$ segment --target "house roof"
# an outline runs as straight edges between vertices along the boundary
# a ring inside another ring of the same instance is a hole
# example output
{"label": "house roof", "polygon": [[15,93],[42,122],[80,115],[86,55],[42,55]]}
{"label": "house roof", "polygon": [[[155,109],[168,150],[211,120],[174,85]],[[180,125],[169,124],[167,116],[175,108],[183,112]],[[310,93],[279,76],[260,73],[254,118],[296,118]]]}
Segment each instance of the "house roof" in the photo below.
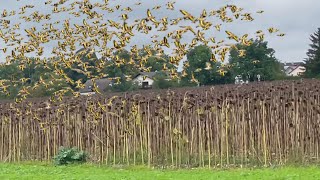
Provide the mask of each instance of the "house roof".
{"label": "house roof", "polygon": [[280,63],[284,66],[302,66],[305,64],[302,62],[292,62],[288,63]]}
{"label": "house roof", "polygon": [[286,73],[289,73],[293,71],[296,67],[294,66],[288,66],[285,70]]}
{"label": "house roof", "polygon": [[142,72],[138,73],[136,76],[133,77],[135,78],[139,76],[139,75],[146,76],[152,79],[156,74],[157,76],[157,72]]}
{"label": "house roof", "polygon": [[[100,91],[104,91],[111,83],[112,85],[112,80],[111,80],[107,78],[102,78],[104,79],[99,79],[95,80],[95,82],[97,86]],[[92,87],[90,86],[93,86],[93,81],[90,79],[85,82],[85,88],[79,90],[80,93],[91,92],[92,92]]]}
{"label": "house roof", "polygon": [[77,50],[75,54],[79,54],[81,52],[85,51],[85,53],[88,53],[92,50],[89,48],[82,48],[78,50],[78,52]]}
{"label": "house roof", "polygon": [[294,66],[289,66],[286,70],[287,74],[290,74],[297,69],[303,67],[304,69],[304,66],[298,65]]}

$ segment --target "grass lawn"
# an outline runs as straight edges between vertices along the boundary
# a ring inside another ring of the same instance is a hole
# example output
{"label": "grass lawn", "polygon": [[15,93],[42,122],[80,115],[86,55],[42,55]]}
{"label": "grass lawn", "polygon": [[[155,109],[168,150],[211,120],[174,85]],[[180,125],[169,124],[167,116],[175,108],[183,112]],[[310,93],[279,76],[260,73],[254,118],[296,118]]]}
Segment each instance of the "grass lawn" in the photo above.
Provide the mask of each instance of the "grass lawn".
{"label": "grass lawn", "polygon": [[180,179],[193,180],[222,179],[238,180],[241,179],[252,179],[256,180],[261,179],[284,179],[288,180],[295,179],[304,179],[309,180],[316,179],[320,179],[320,168],[315,166],[311,167],[293,167],[277,168],[255,169],[251,170],[247,169],[217,170],[199,169],[163,170],[157,169],[151,169],[139,167],[121,168],[114,168],[92,165],[81,165],[57,166],[35,163],[12,164],[0,163],[0,180],[11,179],[29,179],[36,180],[41,179],[45,180],[54,179],[91,179],[95,180],[104,179],[113,180],[111,179],[132,180],[144,180],[142,179],[151,180],[158,179],[165,180],[170,179],[175,180]]}

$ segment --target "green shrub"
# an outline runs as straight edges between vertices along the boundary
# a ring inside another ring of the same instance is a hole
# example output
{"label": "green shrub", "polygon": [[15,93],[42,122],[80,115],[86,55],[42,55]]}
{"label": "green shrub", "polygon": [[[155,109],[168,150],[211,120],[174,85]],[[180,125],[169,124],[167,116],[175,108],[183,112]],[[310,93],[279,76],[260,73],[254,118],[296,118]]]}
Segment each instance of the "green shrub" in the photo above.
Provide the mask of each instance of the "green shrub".
{"label": "green shrub", "polygon": [[113,92],[123,92],[134,91],[139,89],[139,86],[135,83],[131,81],[122,80],[120,84],[113,84],[113,86],[111,87],[106,88],[105,91],[106,92],[110,91]]}
{"label": "green shrub", "polygon": [[86,162],[87,154],[83,151],[81,151],[74,147],[73,148],[61,147],[58,152],[58,153],[54,158],[55,164],[59,165],[63,165],[75,163],[84,163]]}

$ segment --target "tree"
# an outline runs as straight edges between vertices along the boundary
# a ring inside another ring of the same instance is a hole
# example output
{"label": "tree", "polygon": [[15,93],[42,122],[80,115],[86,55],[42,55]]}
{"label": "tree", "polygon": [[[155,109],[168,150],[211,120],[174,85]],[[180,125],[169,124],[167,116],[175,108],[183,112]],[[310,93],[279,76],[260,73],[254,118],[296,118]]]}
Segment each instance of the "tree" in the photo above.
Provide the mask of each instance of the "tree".
{"label": "tree", "polygon": [[0,69],[0,80],[8,80],[6,84],[7,88],[0,87],[0,98],[3,99],[12,99],[16,96],[18,92],[21,87],[21,83],[18,83],[24,76],[23,72],[19,69],[19,64],[18,62],[14,62],[14,63],[7,65],[1,66]]}
{"label": "tree", "polygon": [[136,75],[139,71],[135,64],[131,63],[130,62],[131,58],[133,58],[130,53],[130,52],[124,49],[115,52],[114,55],[117,59],[108,60],[106,64],[106,66],[103,71],[110,78],[119,78],[119,82],[111,87],[106,89],[106,91],[119,92],[131,91],[139,89],[138,88],[138,86],[133,83],[130,79],[131,76],[131,78]]}
{"label": "tree", "polygon": [[[93,75],[98,75],[97,70],[97,63],[98,59],[97,56],[95,52],[89,49],[82,48],[75,53],[76,56],[79,57],[81,63],[85,63],[91,68],[88,68],[88,72],[89,70],[92,74]],[[69,68],[65,68],[64,70],[69,78],[70,78],[74,81],[81,80],[83,84],[86,80],[88,80],[87,76],[85,74],[77,72]],[[75,62],[77,63],[72,64],[72,68],[77,69],[79,69],[79,62]]]}
{"label": "tree", "polygon": [[[169,57],[168,55],[163,53],[159,54],[157,54],[157,51],[153,49],[147,48],[145,49],[143,48],[141,49],[139,49],[138,54],[142,57],[146,57],[147,55],[147,59],[144,65],[146,68],[150,68],[151,73],[152,72],[159,71],[163,71],[165,66],[168,69],[176,69],[176,67],[172,64],[169,63]],[[149,51],[147,53],[146,49]]]}
{"label": "tree", "polygon": [[[64,89],[71,86],[65,81],[60,80],[56,80],[59,78],[58,75],[57,75],[52,72],[49,73],[43,74],[42,73],[43,84],[39,84],[37,88],[33,89],[30,90],[30,97],[47,97],[51,96],[56,92],[60,90]],[[67,93],[66,95],[68,95]],[[38,83],[38,80],[37,81]]]}
{"label": "tree", "polygon": [[173,64],[168,63],[169,59],[167,55],[164,55],[159,57],[155,56],[152,56],[148,58],[146,63],[145,65],[146,67],[150,67],[151,69],[149,70],[153,72],[157,71],[161,71],[163,70],[165,65],[163,64],[166,64],[166,67],[169,69],[175,68]]}
{"label": "tree", "polygon": [[305,65],[306,69],[305,76],[309,78],[318,77],[320,77],[320,28],[318,28],[317,32],[313,33],[315,34],[310,35],[310,39],[312,43],[310,45],[310,49],[308,49],[307,54],[308,57],[305,60]]}
{"label": "tree", "polygon": [[[254,80],[259,73],[261,75],[261,79],[266,80],[274,80],[283,78],[284,74],[283,69],[279,61],[275,58],[274,53],[275,55],[275,50],[268,47],[268,43],[259,40],[255,40],[251,45],[247,46],[239,44],[236,45],[236,48],[231,48],[230,53],[229,62],[231,67],[230,71],[233,78],[238,75],[242,75],[245,79],[248,75],[251,81]],[[245,54],[240,57],[239,54],[242,49]]]}
{"label": "tree", "polygon": [[158,89],[167,89],[173,87],[178,87],[179,85],[179,83],[177,79],[170,79],[170,75],[169,77],[166,73],[162,72],[160,72],[154,77],[153,88]]}
{"label": "tree", "polygon": [[211,57],[212,53],[210,47],[203,45],[199,45],[190,50],[187,54],[187,60],[186,64],[188,64],[184,70],[185,71],[187,75],[186,76],[182,78],[182,84],[189,85],[191,85],[195,83],[190,83],[193,74],[194,78],[198,80],[201,86],[202,85],[220,84],[224,82],[222,79],[225,79],[217,72],[218,68],[216,67],[220,66],[220,63],[215,62],[211,61]]}
{"label": "tree", "polygon": [[139,89],[139,86],[135,83],[131,81],[129,81],[122,79],[119,84],[114,84],[109,88],[108,88],[104,91],[119,92],[123,92],[134,91]]}
{"label": "tree", "polygon": [[[64,81],[57,82],[54,80],[60,78],[49,69],[44,68],[42,64],[36,62],[35,58],[30,58],[30,63],[23,63],[20,59],[16,60],[11,64],[0,66],[0,80],[8,80],[9,83],[5,85],[9,85],[6,92],[0,91],[0,99],[12,99],[17,96],[18,92],[20,91],[22,87],[28,87],[33,86],[41,79],[47,84],[38,84],[37,88],[30,89],[29,93],[30,93],[28,97],[36,97],[51,96],[55,92],[64,88],[71,87]],[[20,79],[26,79],[23,81]]]}
{"label": "tree", "polygon": [[136,75],[139,71],[136,67],[135,64],[131,64],[129,63],[131,56],[129,52],[127,50],[123,49],[122,50],[116,51],[114,54],[114,56],[118,57],[119,60],[111,60],[107,61],[105,69],[103,70],[106,75],[107,73],[108,77],[110,77],[114,78],[115,77],[119,77],[123,78],[125,76],[132,76]]}

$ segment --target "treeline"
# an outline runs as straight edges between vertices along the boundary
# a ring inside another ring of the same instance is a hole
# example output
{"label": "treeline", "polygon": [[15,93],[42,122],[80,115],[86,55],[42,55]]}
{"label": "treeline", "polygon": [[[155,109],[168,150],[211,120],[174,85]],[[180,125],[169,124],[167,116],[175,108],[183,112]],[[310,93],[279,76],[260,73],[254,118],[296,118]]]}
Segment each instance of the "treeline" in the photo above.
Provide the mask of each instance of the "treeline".
{"label": "treeline", "polygon": [[320,28],[318,28],[316,32],[314,34],[310,35],[310,38],[311,42],[310,47],[307,52],[307,57],[305,60],[305,66],[306,68],[305,77],[310,78],[320,78]]}
{"label": "treeline", "polygon": [[[204,45],[200,45],[190,49],[187,55],[187,59],[183,64],[182,71],[178,71],[179,67],[170,63],[170,57],[165,54],[158,55],[156,51],[152,51],[146,62],[145,67],[147,67],[146,71],[154,72],[158,72],[154,79],[153,88],[163,89],[173,87],[179,87],[224,84],[233,83],[235,76],[240,75],[244,78],[249,78],[250,81],[255,81],[257,74],[260,74],[262,80],[274,80],[281,79],[285,77],[281,64],[274,56],[275,50],[268,47],[268,43],[256,40],[251,46],[244,46],[239,44],[232,48],[227,62],[217,61],[215,56],[211,48]],[[55,92],[64,88],[71,88],[77,92],[81,87],[62,80],[57,82],[53,80],[58,77],[57,73],[52,71],[54,64],[49,62],[46,66],[38,62],[40,59],[30,58],[27,66],[17,60],[12,64],[0,67],[0,79],[7,79],[13,82],[21,82],[9,87],[6,92],[1,94],[0,98],[11,98],[15,97],[20,89],[27,85],[32,85],[39,83],[37,87],[30,92],[30,97],[35,97],[50,96]],[[82,49],[77,52],[82,54],[80,58],[81,60],[93,74],[105,74],[105,77],[116,78],[115,84],[107,91],[128,91],[139,88],[132,82],[132,78],[141,71],[132,61],[131,53],[124,49],[115,53],[119,59],[112,61],[98,59],[94,52],[88,59],[86,50]],[[61,67],[66,72],[69,78],[76,82],[80,80],[83,84],[88,79],[86,75],[80,72],[73,70],[77,67]],[[102,71],[96,73],[94,67],[97,66],[97,62],[101,62],[104,61]],[[239,49],[243,49],[245,53],[239,56]],[[140,55],[148,53],[142,50],[140,50]]]}

